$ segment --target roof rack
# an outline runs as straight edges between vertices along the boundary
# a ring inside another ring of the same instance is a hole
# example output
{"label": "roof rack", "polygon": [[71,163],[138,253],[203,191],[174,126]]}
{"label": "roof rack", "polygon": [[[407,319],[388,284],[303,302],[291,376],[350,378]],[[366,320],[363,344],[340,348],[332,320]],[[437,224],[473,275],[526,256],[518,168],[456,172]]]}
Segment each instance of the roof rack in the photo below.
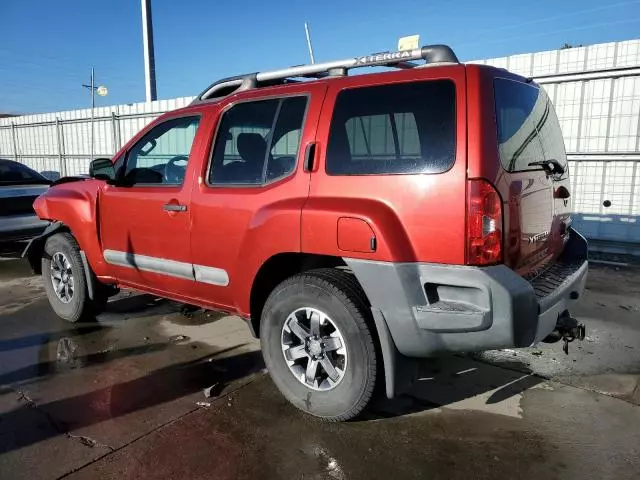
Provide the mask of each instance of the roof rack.
{"label": "roof rack", "polygon": [[318,78],[347,75],[349,70],[355,68],[379,66],[385,66],[404,69],[417,67],[415,60],[425,60],[426,64],[451,63],[459,63],[458,59],[452,49],[446,45],[430,45],[410,50],[391,52],[383,52],[359,57],[314,64],[294,66],[274,71],[258,72],[221,79],[211,85],[195,98],[194,103],[223,97],[235,92],[260,87],[296,82],[295,78]]}

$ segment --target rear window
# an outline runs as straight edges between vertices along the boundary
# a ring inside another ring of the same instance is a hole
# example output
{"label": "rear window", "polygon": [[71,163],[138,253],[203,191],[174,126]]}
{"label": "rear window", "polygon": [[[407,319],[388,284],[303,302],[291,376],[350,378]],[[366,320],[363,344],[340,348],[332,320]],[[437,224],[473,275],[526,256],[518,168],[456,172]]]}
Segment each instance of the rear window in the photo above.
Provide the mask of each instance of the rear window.
{"label": "rear window", "polygon": [[495,79],[494,82],[498,145],[500,158],[503,168],[509,172],[514,172],[540,169],[540,167],[529,165],[533,162],[554,159],[566,167],[566,156],[563,137],[555,111],[546,93],[543,89],[536,86],[505,79]]}
{"label": "rear window", "polygon": [[451,168],[455,160],[455,84],[448,80],[429,81],[347,89],[340,92],[337,98],[331,124],[326,157],[326,172],[331,175],[408,174],[423,173],[441,173]]}

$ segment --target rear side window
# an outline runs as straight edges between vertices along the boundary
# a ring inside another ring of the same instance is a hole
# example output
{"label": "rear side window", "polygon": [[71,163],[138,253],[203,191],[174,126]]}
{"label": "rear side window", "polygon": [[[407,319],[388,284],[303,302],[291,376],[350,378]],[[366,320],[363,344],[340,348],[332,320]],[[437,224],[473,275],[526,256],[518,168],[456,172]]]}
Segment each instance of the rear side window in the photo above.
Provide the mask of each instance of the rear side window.
{"label": "rear side window", "polygon": [[439,173],[450,169],[455,160],[455,84],[448,80],[429,81],[347,89],[339,93],[336,102],[330,129],[326,158],[326,172],[331,175],[408,174],[423,173]]}
{"label": "rear side window", "polygon": [[215,143],[209,177],[209,185],[259,185],[271,182],[289,175],[295,169],[307,102],[307,96],[277,98],[239,103],[225,112],[222,118]]}
{"label": "rear side window", "polygon": [[500,158],[503,168],[509,172],[533,170],[539,170],[539,166],[529,165],[533,162],[554,159],[566,167],[566,156],[562,134],[553,106],[544,90],[536,86],[505,79],[495,79],[494,83],[498,146]]}

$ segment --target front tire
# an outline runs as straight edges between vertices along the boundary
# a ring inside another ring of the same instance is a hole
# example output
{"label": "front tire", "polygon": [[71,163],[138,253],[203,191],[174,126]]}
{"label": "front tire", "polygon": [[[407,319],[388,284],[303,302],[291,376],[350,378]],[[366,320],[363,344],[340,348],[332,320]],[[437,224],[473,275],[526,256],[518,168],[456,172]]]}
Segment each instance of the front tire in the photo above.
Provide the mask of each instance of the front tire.
{"label": "front tire", "polygon": [[296,275],[286,280],[276,287],[270,295],[263,310],[260,329],[261,345],[265,362],[273,381],[287,399],[300,410],[327,421],[344,421],[357,416],[369,403],[375,388],[377,368],[376,348],[368,323],[370,312],[364,293],[353,275],[337,269],[319,269]]}
{"label": "front tire", "polygon": [[41,263],[44,287],[51,306],[54,311],[60,318],[73,323],[83,320],[91,320],[99,313],[106,303],[106,297],[99,290],[94,300],[89,299],[87,281],[79,247],[74,237],[69,233],[59,233],[47,238]]}

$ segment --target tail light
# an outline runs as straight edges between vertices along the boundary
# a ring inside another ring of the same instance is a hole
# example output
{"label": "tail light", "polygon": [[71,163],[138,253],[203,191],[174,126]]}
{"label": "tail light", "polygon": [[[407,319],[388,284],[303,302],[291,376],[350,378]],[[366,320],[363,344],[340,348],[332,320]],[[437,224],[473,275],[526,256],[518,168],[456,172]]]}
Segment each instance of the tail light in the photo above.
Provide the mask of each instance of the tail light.
{"label": "tail light", "polygon": [[487,265],[500,263],[502,259],[502,235],[503,223],[501,198],[492,184],[483,179],[469,179],[467,191],[467,230],[466,263],[470,265]]}

